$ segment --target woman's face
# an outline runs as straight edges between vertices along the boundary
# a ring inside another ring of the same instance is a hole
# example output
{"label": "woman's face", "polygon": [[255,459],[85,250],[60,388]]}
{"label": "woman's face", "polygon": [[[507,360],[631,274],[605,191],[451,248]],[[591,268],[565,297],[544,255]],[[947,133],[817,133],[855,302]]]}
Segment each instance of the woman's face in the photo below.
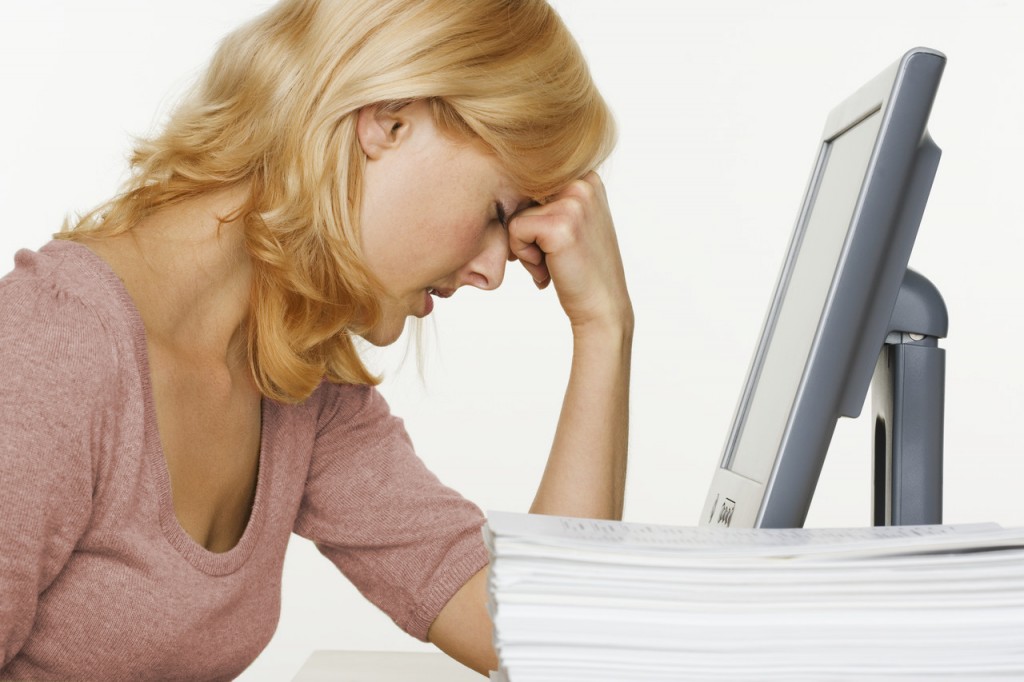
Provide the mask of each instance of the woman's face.
{"label": "woman's face", "polygon": [[381,322],[363,336],[374,345],[389,345],[401,335],[407,316],[425,317],[433,310],[434,297],[446,298],[466,284],[487,290],[496,288],[502,281],[509,252],[505,219],[528,202],[513,187],[493,157],[475,143],[454,141],[436,128],[428,104],[419,100],[391,113],[369,106],[360,111],[357,126],[359,141],[367,157],[360,217],[361,243],[365,264],[385,289]]}

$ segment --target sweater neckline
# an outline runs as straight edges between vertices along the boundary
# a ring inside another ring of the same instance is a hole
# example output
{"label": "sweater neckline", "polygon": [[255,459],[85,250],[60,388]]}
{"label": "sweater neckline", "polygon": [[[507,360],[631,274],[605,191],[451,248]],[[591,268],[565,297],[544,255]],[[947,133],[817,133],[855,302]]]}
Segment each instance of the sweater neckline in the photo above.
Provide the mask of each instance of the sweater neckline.
{"label": "sweater neckline", "polygon": [[243,566],[257,544],[265,520],[268,490],[268,459],[267,452],[271,422],[276,419],[272,402],[261,396],[261,427],[257,479],[253,505],[242,536],[232,548],[224,552],[212,552],[192,538],[181,525],[174,510],[173,498],[168,467],[160,438],[151,381],[151,371],[145,327],[140,313],[123,282],[104,259],[83,244],[71,241],[53,240],[43,248],[50,251],[66,251],[67,255],[75,254],[102,281],[115,297],[126,317],[133,345],[143,399],[145,430],[143,450],[150,466],[158,499],[158,513],[162,534],[171,546],[194,567],[208,575],[229,575]]}

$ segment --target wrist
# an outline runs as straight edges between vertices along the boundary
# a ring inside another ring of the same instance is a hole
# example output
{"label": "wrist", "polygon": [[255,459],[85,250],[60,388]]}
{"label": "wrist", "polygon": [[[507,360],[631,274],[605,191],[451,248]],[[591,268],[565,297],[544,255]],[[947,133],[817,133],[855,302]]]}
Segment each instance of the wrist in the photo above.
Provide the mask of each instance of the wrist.
{"label": "wrist", "polygon": [[598,344],[604,346],[609,344],[627,349],[631,347],[635,323],[634,313],[631,305],[627,305],[619,314],[571,322],[574,344],[578,346],[582,344],[589,345]]}

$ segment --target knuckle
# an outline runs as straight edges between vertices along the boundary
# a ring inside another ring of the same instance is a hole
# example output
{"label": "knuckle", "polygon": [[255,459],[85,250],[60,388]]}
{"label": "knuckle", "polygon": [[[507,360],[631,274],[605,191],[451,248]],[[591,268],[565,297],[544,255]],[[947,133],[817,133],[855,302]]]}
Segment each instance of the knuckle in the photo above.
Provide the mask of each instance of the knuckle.
{"label": "knuckle", "polygon": [[572,222],[580,222],[583,218],[586,212],[585,203],[583,200],[576,198],[572,198],[567,202],[566,211]]}
{"label": "knuckle", "polygon": [[585,177],[586,178],[575,180],[572,185],[573,194],[587,201],[592,200],[596,193],[596,187],[588,180],[589,176]]}

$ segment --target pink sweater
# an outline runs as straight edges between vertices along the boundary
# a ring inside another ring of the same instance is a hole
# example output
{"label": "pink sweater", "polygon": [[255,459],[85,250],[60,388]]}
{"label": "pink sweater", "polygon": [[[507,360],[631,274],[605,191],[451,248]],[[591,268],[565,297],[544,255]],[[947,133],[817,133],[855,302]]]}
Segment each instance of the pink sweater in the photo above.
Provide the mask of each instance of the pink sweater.
{"label": "pink sweater", "polygon": [[228,680],[243,672],[270,640],[278,621],[283,558],[291,532],[307,537],[369,598],[411,634],[421,639],[444,604],[487,560],[479,530],[483,519],[478,509],[439,482],[417,458],[402,425],[374,388],[322,384],[306,402],[292,407],[264,399],[259,473],[252,516],[238,545],[226,553],[212,553],[193,541],[177,523],[151,395],[144,326],[126,288],[102,260],[83,245],[54,241],[37,252],[19,251],[15,270],[0,280],[0,679],[147,680]]}

